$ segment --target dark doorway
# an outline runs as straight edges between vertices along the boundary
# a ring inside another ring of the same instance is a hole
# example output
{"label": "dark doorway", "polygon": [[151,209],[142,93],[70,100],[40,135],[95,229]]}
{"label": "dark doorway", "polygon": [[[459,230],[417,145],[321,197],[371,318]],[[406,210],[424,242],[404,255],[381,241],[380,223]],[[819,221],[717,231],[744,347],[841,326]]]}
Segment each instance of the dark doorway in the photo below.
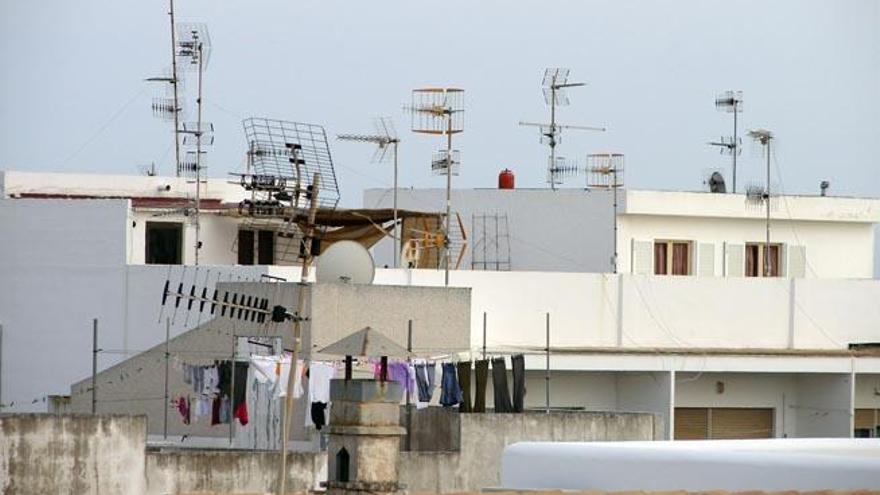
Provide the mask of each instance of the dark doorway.
{"label": "dark doorway", "polygon": [[238,265],[254,265],[254,239],[255,241],[254,231],[248,230],[239,230],[238,233],[237,249],[238,255]]}
{"label": "dark doorway", "polygon": [[183,227],[182,223],[168,222],[146,222],[145,264],[182,264],[182,249]]}
{"label": "dark doorway", "polygon": [[271,265],[275,263],[275,232],[268,230],[261,230],[258,234],[258,264],[263,265]]}
{"label": "dark doorway", "polygon": [[350,482],[350,455],[344,447],[336,454],[336,481],[343,482]]}

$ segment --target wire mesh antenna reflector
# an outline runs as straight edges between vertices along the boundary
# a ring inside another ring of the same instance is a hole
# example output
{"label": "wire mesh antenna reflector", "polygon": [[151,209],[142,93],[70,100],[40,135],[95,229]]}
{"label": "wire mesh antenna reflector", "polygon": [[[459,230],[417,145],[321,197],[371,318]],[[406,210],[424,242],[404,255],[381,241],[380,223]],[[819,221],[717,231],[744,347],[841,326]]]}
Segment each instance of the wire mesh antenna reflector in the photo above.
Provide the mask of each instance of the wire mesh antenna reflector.
{"label": "wire mesh antenna reflector", "polygon": [[[340,198],[336,175],[325,130],[318,125],[263,118],[248,118],[242,122],[248,145],[248,173],[239,175],[241,186],[252,195],[239,204],[239,213],[246,218],[245,225],[247,230],[273,232],[274,242],[278,242],[273,252],[277,262],[294,262],[303,255],[305,247],[302,242],[308,209],[311,204],[314,176],[318,175],[320,182],[320,193],[317,197],[316,207],[323,210],[335,210]],[[318,254],[317,246],[311,246],[312,255]],[[320,232],[316,241],[320,242]]]}

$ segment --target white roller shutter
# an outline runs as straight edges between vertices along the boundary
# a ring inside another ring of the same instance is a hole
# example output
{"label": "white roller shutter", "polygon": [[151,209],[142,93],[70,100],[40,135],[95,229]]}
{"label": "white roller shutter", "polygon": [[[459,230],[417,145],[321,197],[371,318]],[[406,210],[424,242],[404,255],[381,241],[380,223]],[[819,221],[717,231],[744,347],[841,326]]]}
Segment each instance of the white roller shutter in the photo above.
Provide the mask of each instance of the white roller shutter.
{"label": "white roller shutter", "polygon": [[654,273],[653,260],[653,242],[632,239],[631,252],[631,273],[638,274],[649,275]]}
{"label": "white roller shutter", "polygon": [[726,276],[731,277],[744,277],[745,259],[745,248],[743,244],[739,244],[725,243],[725,258]]}
{"label": "white roller shutter", "polygon": [[787,246],[786,252],[787,256],[787,274],[786,276],[794,278],[801,278],[805,277],[806,267],[806,259],[805,246],[799,245],[795,245],[793,246]]}
{"label": "white roller shutter", "polygon": [[715,245],[711,243],[699,243],[697,253],[697,265],[696,274],[699,276],[706,276],[708,277],[715,276]]}

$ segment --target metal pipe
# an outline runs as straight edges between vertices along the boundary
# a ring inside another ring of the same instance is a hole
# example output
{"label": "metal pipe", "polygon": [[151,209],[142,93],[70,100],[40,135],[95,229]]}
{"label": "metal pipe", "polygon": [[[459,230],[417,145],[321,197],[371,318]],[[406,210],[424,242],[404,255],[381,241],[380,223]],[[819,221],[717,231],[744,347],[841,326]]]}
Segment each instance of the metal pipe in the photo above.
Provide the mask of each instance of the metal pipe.
{"label": "metal pipe", "polygon": [[398,269],[398,257],[402,249],[402,242],[401,235],[398,235],[398,148],[399,140],[395,139],[393,142],[394,164],[393,193],[394,240],[393,267]]}
{"label": "metal pipe", "polygon": [[199,253],[201,245],[200,236],[200,212],[201,202],[200,198],[201,182],[201,159],[202,113],[202,92],[203,70],[203,42],[199,39],[197,44],[198,56],[198,84],[197,109],[196,150],[196,186],[195,209],[195,265],[199,265]]}
{"label": "metal pipe", "polygon": [[167,440],[168,434],[168,411],[170,402],[169,399],[169,359],[170,355],[169,351],[170,329],[170,319],[166,317],[166,332],[164,357],[165,361],[164,386],[164,403],[163,434],[163,439]]}
{"label": "metal pipe", "polygon": [[617,274],[618,272],[618,195],[617,172],[617,168],[613,156],[609,155],[609,160],[612,165],[612,182],[611,186],[613,190],[613,248],[612,269],[612,273]]}
{"label": "metal pipe", "polygon": [[[406,387],[406,436],[405,447],[406,451],[411,451],[411,432],[412,420],[411,393],[409,387]],[[412,340],[413,320],[408,320],[407,335],[407,351],[411,353],[412,351]],[[407,357],[408,364],[411,364],[411,357]]]}
{"label": "metal pipe", "polygon": [[[769,276],[770,274],[770,220],[770,206],[771,196],[770,173],[771,141],[769,137],[766,142],[766,152],[767,154],[766,169],[766,235],[764,252],[764,276]],[[778,259],[777,261],[777,270],[778,268]]]}
{"label": "metal pipe", "polygon": [[556,84],[555,77],[554,78],[551,85],[551,118],[549,142],[551,152],[550,157],[549,171],[551,187],[552,190],[556,191],[556,180],[555,157],[556,135],[555,115],[556,99]]}
{"label": "metal pipe", "polygon": [[446,232],[444,238],[445,274],[444,278],[445,282],[445,286],[449,286],[450,241],[451,227],[451,196],[452,158],[452,111],[448,108],[447,123],[447,166],[446,171],[447,175],[446,194]]}
{"label": "metal pipe", "polygon": [[98,352],[98,320],[96,317],[93,321],[93,338],[92,361],[91,392],[91,414],[96,414],[97,397],[96,392],[97,359]]}
{"label": "metal pipe", "polygon": [[171,83],[173,87],[174,109],[173,116],[174,128],[175,162],[175,172],[176,176],[180,177],[180,152],[179,129],[179,112],[180,108],[179,104],[178,77],[176,57],[176,39],[174,13],[174,0],[169,0],[169,10],[171,34],[172,62],[172,79]]}
{"label": "metal pipe", "polygon": [[230,391],[231,397],[230,397],[229,435],[229,442],[231,448],[234,443],[234,422],[235,404],[234,400],[235,396],[235,382],[236,360],[236,350],[237,336],[233,332],[232,337],[231,368],[231,387]]}
{"label": "metal pipe", "polygon": [[737,114],[738,110],[738,100],[736,94],[734,94],[733,101],[733,120],[734,122],[732,164],[732,192],[736,194],[737,174],[737,154],[739,150],[739,145],[737,140],[738,132],[738,118]]}
{"label": "metal pipe", "polygon": [[546,413],[550,414],[550,315],[549,311],[546,315],[546,344],[545,353],[546,359],[545,382],[545,403]]}
{"label": "metal pipe", "polygon": [[[302,328],[302,317],[305,306],[305,290],[308,285],[309,268],[312,260],[311,249],[311,242],[314,232],[314,226],[318,205],[318,196],[320,188],[320,173],[314,173],[313,178],[308,220],[303,237],[304,249],[302,266],[297,298],[297,312],[293,320],[292,334],[293,338],[293,349],[291,356],[290,373],[296,374],[297,360],[301,344],[300,339]],[[286,473],[287,446],[290,428],[290,421],[294,412],[294,404],[293,394],[295,378],[288,377],[287,394],[283,411],[283,420],[278,490],[278,495],[283,495],[285,491],[287,478]]]}

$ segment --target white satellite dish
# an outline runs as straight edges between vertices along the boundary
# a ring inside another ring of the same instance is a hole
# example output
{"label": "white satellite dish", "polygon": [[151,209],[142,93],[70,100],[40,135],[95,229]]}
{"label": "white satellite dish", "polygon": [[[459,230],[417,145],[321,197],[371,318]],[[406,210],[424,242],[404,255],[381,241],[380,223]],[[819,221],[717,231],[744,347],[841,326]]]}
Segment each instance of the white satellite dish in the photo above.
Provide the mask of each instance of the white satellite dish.
{"label": "white satellite dish", "polygon": [[360,284],[369,284],[373,282],[375,271],[374,260],[368,250],[356,241],[344,240],[335,242],[320,255],[317,260],[316,277],[317,282],[346,282]]}

